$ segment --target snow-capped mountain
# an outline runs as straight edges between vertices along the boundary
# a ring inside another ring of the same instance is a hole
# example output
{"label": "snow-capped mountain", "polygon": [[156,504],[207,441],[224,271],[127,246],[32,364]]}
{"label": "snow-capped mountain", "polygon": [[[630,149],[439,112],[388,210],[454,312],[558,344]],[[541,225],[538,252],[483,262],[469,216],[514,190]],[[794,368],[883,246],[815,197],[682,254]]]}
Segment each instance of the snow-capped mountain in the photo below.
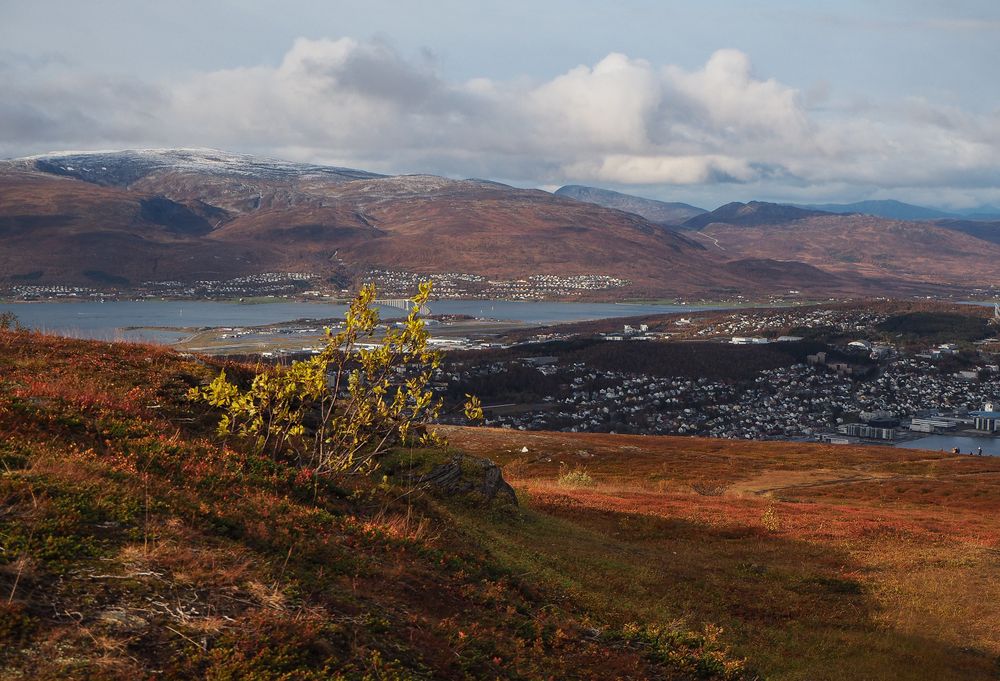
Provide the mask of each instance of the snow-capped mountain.
{"label": "snow-capped mountain", "polygon": [[195,148],[191,149],[153,149],[110,151],[73,151],[53,152],[13,160],[14,165],[109,186],[127,186],[155,172],[178,172],[233,176],[263,180],[291,180],[309,178],[321,178],[333,182],[384,177],[379,174],[347,168],[283,161],[215,150]]}

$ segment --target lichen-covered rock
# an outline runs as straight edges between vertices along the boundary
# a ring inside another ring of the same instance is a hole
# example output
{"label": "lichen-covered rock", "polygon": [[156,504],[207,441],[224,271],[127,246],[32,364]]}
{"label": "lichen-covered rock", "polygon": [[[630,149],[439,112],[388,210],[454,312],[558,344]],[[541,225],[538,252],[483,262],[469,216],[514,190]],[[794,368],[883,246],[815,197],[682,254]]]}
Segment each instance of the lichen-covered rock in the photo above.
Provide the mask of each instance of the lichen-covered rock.
{"label": "lichen-covered rock", "polygon": [[446,462],[435,466],[428,472],[415,478],[413,482],[448,496],[478,494],[487,504],[497,500],[515,505],[518,503],[514,489],[503,477],[500,467],[488,459],[458,454]]}

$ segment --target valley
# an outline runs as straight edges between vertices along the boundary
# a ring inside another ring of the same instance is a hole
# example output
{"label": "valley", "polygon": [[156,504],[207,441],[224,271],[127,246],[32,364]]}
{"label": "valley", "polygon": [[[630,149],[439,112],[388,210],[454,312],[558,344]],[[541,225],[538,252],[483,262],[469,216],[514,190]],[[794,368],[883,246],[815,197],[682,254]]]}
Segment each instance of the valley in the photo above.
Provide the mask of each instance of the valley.
{"label": "valley", "polygon": [[1000,57],[1000,2],[938,2],[526,2],[91,2],[4,2],[0,18],[0,681],[999,681],[1000,648],[1000,91],[991,86]]}

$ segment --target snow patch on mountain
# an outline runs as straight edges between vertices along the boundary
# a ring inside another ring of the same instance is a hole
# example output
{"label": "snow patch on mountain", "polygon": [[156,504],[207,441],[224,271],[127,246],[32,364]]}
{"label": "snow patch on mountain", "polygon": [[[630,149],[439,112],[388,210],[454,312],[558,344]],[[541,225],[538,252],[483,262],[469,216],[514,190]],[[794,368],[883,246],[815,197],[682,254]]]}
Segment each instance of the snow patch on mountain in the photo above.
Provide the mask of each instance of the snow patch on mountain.
{"label": "snow patch on mountain", "polygon": [[314,177],[343,182],[362,179],[377,179],[385,176],[349,168],[290,162],[201,148],[180,148],[176,149],[149,149],[114,151],[68,151],[47,153],[13,160],[12,164],[53,174],[69,176],[98,184],[125,186],[149,174],[159,171],[203,173],[213,175],[239,176],[283,180],[301,179]]}

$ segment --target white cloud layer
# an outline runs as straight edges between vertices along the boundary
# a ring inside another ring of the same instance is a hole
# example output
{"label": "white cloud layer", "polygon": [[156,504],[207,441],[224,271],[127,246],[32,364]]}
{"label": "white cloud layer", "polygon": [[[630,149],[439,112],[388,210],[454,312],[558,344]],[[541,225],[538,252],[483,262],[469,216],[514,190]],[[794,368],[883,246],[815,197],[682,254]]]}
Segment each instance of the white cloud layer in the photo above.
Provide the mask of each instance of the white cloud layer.
{"label": "white cloud layer", "polygon": [[534,184],[697,185],[741,183],[771,195],[824,195],[935,190],[958,203],[1000,199],[1000,112],[975,114],[923,100],[838,108],[828,104],[828,95],[808,96],[780,82],[755,76],[748,55],[733,49],[717,50],[700,69],[688,70],[613,53],[591,66],[581,65],[547,81],[475,79],[460,83],[444,81],[429,63],[404,59],[389,44],[343,40],[297,40],[277,66],[256,66],[200,73],[172,82],[145,82],[77,72],[63,60],[22,60],[0,53],[0,156],[15,156],[55,149],[154,146],[207,146],[389,171],[400,170],[498,178]]}

